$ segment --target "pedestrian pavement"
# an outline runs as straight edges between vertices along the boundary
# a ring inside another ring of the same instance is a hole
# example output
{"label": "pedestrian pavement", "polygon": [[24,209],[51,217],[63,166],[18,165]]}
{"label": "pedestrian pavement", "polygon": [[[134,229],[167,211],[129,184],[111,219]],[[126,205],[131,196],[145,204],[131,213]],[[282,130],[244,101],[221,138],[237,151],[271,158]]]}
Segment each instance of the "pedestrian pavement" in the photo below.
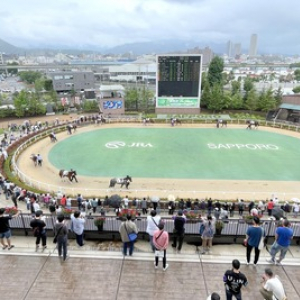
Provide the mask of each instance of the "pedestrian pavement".
{"label": "pedestrian pavement", "polygon": [[[35,238],[28,236],[12,236],[12,244],[16,246],[11,249],[0,250],[0,299],[26,300],[31,299],[78,299],[82,300],[89,299],[192,299],[206,300],[207,296],[214,291],[221,295],[221,299],[225,299],[225,294],[222,278],[226,270],[231,268],[232,259],[238,259],[241,263],[241,271],[247,276],[249,284],[242,292],[244,300],[263,299],[259,292],[261,277],[266,267],[271,267],[274,273],[280,276],[284,286],[289,300],[300,299],[300,257],[299,246],[291,246],[281,265],[271,265],[266,262],[269,255],[266,249],[262,250],[258,264],[246,265],[246,248],[239,244],[213,245],[211,254],[201,254],[201,249],[193,245],[184,243],[181,253],[176,253],[170,245],[167,251],[167,262],[170,266],[166,271],[162,271],[162,262],[159,263],[159,269],[154,269],[154,256],[147,241],[139,240],[135,243],[135,249],[132,256],[123,256],[121,252],[122,242],[116,241],[91,240],[85,240],[85,247],[78,247],[73,239],[69,240],[68,250],[69,258],[64,262],[59,259],[55,246],[52,242],[53,237],[49,237],[47,241],[47,247],[44,251],[40,250],[36,251]],[[9,206],[13,203],[0,195],[0,206]],[[26,211],[25,205],[22,201],[20,208]]]}

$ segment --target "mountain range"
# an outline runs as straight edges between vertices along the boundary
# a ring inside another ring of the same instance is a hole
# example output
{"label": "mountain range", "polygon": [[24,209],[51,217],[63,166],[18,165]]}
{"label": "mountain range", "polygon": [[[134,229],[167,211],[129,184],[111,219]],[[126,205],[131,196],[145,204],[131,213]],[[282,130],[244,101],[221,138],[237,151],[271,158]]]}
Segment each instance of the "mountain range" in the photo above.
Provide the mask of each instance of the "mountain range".
{"label": "mountain range", "polygon": [[135,55],[151,54],[174,53],[178,52],[179,53],[185,52],[187,49],[191,49],[196,47],[203,48],[208,45],[215,53],[220,54],[224,53],[225,49],[225,45],[220,44],[200,45],[199,42],[194,41],[174,40],[162,40],[149,42],[131,43],[120,45],[110,48],[96,48],[93,46],[89,46],[87,45],[78,49],[69,47],[64,49],[58,47],[36,48],[20,48],[10,44],[0,38],[0,52],[8,55],[13,54],[17,54],[21,55],[30,54],[40,55],[52,53],[54,54],[59,52],[62,53],[74,54],[87,53],[118,54],[131,53]]}

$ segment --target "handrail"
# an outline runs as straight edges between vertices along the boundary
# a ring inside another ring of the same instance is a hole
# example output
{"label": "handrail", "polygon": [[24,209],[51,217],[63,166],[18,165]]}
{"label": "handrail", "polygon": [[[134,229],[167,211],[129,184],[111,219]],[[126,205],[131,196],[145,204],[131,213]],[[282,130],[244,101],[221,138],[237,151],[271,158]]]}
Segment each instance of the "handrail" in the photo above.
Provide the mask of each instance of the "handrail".
{"label": "handrail", "polygon": [[[234,236],[236,237],[245,235],[247,230],[250,225],[241,219],[228,219],[224,220],[224,228],[222,229],[221,236]],[[26,213],[22,213],[22,215],[12,219],[9,221],[11,229],[24,229],[25,232],[31,229],[30,222],[33,218],[32,214]],[[110,232],[118,232],[122,220],[115,216],[105,216],[105,221],[103,225],[103,231]],[[199,235],[200,224],[201,220],[187,220],[185,227],[185,234],[190,235]],[[262,220],[262,227],[265,229],[266,237],[274,237],[277,226],[277,221],[271,220]],[[94,224],[94,219],[101,215],[86,216],[84,227],[86,231],[97,231],[98,229]],[[147,217],[141,216],[135,219],[134,221],[138,227],[139,233],[146,233],[147,223]],[[46,228],[48,230],[53,230],[57,215],[44,214],[45,218]],[[170,233],[173,233],[174,221],[171,217],[162,217],[165,222],[164,230]],[[295,237],[300,238],[300,221],[291,221],[291,228]],[[66,219],[66,226],[71,230],[71,221]]]}

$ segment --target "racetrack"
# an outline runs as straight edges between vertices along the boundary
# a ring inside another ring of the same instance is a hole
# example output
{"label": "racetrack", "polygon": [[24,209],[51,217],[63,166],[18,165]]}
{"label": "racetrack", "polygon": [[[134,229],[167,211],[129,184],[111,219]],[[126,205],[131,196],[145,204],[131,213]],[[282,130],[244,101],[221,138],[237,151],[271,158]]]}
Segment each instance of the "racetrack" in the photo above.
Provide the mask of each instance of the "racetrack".
{"label": "racetrack", "polygon": [[[179,197],[204,197],[233,198],[242,197],[246,199],[271,197],[273,193],[285,195],[285,197],[295,196],[299,194],[299,171],[298,150],[300,145],[298,133],[262,127],[258,130],[247,130],[243,127],[222,128],[218,129],[202,125],[171,128],[167,125],[146,126],[134,124],[117,124],[100,127],[91,126],[78,129],[76,135],[69,136],[65,133],[58,134],[59,144],[53,144],[47,139],[39,142],[30,148],[25,150],[18,162],[19,168],[34,180],[47,182],[51,185],[56,185],[59,189],[72,194],[79,192],[96,195],[100,193],[127,193],[119,190],[107,190],[110,177],[130,175],[134,178],[130,188],[129,194],[140,197],[156,194],[163,197],[171,193]],[[79,184],[62,183],[57,174],[60,168],[72,168],[77,170]],[[41,153],[44,159],[44,166],[40,168],[35,168],[29,158],[31,153]],[[119,144],[118,148],[111,148]]]}
{"label": "racetrack", "polygon": [[212,179],[217,180],[286,180],[291,181],[300,180],[300,161],[297,156],[300,148],[300,140],[286,135],[259,130],[245,130],[245,128],[231,129],[199,128],[138,128],[108,128],[98,129],[80,134],[80,132],[67,138],[62,142],[55,145],[49,154],[48,159],[57,169],[75,169],[80,175],[106,177],[130,175],[136,178]]}

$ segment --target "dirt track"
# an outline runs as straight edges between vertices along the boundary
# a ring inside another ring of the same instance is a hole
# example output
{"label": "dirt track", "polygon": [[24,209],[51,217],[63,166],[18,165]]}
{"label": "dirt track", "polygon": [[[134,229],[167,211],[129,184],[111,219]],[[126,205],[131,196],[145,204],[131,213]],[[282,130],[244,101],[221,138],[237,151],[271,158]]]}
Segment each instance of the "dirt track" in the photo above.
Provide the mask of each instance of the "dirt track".
{"label": "dirt track", "polygon": [[[39,186],[52,192],[60,190],[68,194],[76,195],[77,193],[81,193],[85,196],[103,196],[117,193],[123,195],[127,194],[131,197],[150,197],[156,195],[162,197],[166,197],[171,194],[177,197],[183,197],[200,198],[209,197],[221,199],[234,199],[238,198],[249,199],[263,199],[270,198],[274,193],[281,199],[289,199],[293,197],[299,197],[300,193],[299,182],[257,181],[233,181],[223,180],[219,181],[211,180],[171,180],[152,178],[146,179],[134,178],[128,191],[117,189],[108,189],[108,186],[110,178],[96,177],[86,177],[78,175],[79,183],[62,182],[58,175],[58,170],[51,165],[47,160],[48,153],[54,145],[49,139],[44,139],[24,151],[21,155],[18,161],[18,168],[33,181],[40,182]],[[34,167],[33,163],[29,158],[32,153],[40,153],[44,160],[43,167]],[[273,132],[278,132],[299,138],[299,133],[271,128],[260,127],[260,130],[265,130]],[[130,126],[144,126],[141,124],[122,124],[110,124],[104,125],[105,127]],[[79,128],[77,132],[80,133],[98,128],[93,125]],[[78,117],[76,114],[72,116],[67,116],[59,117],[60,121],[67,120]],[[61,141],[69,136],[65,132],[57,135],[58,140]],[[182,125],[192,127],[211,127],[214,125]],[[47,117],[48,122],[54,121],[56,116]],[[36,120],[45,121],[45,118],[36,118]],[[18,120],[13,123],[22,123],[24,120]],[[153,125],[162,127],[169,126],[164,124],[160,125]],[[8,126],[6,121],[2,126]]]}

